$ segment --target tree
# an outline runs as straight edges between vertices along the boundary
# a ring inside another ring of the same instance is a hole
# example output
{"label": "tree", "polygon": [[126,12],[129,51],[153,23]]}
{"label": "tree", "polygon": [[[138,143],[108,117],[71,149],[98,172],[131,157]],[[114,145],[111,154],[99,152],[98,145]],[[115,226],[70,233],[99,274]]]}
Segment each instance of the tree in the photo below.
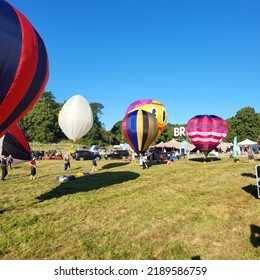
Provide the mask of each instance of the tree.
{"label": "tree", "polygon": [[55,102],[53,94],[50,92],[44,92],[42,96],[38,102],[27,114],[19,123],[23,130],[29,142],[30,141],[34,141],[44,143],[56,142],[62,138],[62,132],[58,124],[58,113],[61,107],[58,103]]}
{"label": "tree", "polygon": [[122,121],[118,121],[112,128],[110,132],[110,145],[117,145],[123,142],[125,142],[125,140],[122,129],[122,125],[123,121],[121,120]]}
{"label": "tree", "polygon": [[102,146],[103,146],[109,143],[109,135],[104,128],[102,122],[101,124],[100,118],[102,114],[102,110],[104,107],[101,103],[93,102],[95,103],[90,103],[93,115],[93,125],[89,132],[78,141],[81,143],[83,143],[89,146],[95,145]]}
{"label": "tree", "polygon": [[233,142],[234,135],[238,137],[238,141],[241,141],[247,138],[248,138],[256,142],[259,136],[260,128],[260,114],[255,112],[255,109],[251,107],[244,107],[236,113],[236,116],[231,118],[227,119],[227,122],[229,126],[229,132],[226,138],[227,143],[228,142]]}

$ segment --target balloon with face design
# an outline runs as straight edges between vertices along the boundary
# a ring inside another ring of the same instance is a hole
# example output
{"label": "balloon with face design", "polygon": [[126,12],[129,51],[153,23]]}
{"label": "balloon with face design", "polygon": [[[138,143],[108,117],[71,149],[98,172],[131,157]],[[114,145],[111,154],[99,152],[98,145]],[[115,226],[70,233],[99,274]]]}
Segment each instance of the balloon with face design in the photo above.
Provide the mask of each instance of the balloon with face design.
{"label": "balloon with face design", "polygon": [[162,132],[167,122],[167,120],[168,114],[166,109],[163,104],[156,100],[150,99],[142,99],[134,102],[128,107],[126,111],[126,115],[130,112],[134,111],[139,109],[144,110],[153,114],[157,118],[158,124],[158,134],[157,136]]}

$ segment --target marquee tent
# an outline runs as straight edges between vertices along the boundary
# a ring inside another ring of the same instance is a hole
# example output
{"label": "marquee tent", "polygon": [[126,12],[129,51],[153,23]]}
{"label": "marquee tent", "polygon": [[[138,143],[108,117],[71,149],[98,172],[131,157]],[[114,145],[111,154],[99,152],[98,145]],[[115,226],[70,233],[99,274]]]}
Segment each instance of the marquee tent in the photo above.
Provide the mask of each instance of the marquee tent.
{"label": "marquee tent", "polygon": [[217,146],[217,148],[221,148],[222,150],[222,151],[226,152],[228,148],[230,148],[235,145],[232,144],[234,143],[222,142]]}
{"label": "marquee tent", "polygon": [[247,139],[243,140],[243,141],[238,143],[239,146],[246,146],[255,145],[258,143],[256,142],[255,142],[249,139]]}
{"label": "marquee tent", "polygon": [[153,146],[157,148],[161,148],[165,147],[165,144],[162,140],[159,144]]}
{"label": "marquee tent", "polygon": [[[178,141],[173,138],[173,139],[167,142],[162,142],[154,146],[157,148],[163,148],[163,147],[167,148],[171,148],[180,149],[181,147],[181,142]],[[187,150],[187,149],[191,151],[192,150],[196,148],[195,145],[191,144],[186,141],[185,142],[184,149]]]}

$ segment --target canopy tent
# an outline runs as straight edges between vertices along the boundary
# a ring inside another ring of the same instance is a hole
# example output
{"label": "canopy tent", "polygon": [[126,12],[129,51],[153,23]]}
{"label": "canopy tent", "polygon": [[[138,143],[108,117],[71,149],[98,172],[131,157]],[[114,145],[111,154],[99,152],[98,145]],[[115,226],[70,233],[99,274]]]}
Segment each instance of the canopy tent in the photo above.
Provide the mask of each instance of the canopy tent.
{"label": "canopy tent", "polygon": [[159,148],[172,148],[179,149],[184,148],[186,151],[187,149],[191,151],[192,150],[196,148],[195,145],[191,144],[186,141],[185,142],[184,146],[181,146],[181,142],[178,141],[173,138],[173,139],[167,142],[162,142],[156,145],[154,145],[154,147]]}
{"label": "canopy tent", "polygon": [[227,149],[232,147],[233,146],[235,145],[232,143],[225,142],[221,142],[217,147],[217,148],[221,148],[222,151],[225,152],[227,151]]}
{"label": "canopy tent", "polygon": [[165,147],[165,144],[162,140],[159,144],[153,146],[157,148],[161,148]]}
{"label": "canopy tent", "polygon": [[238,143],[239,146],[246,146],[255,145],[258,143],[256,142],[255,142],[249,139],[246,139]]}

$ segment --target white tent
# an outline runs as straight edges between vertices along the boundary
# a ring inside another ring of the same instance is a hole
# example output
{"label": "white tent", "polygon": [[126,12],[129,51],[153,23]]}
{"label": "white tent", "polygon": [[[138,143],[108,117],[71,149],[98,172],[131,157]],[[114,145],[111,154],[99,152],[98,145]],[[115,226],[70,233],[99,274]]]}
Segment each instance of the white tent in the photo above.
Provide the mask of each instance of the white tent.
{"label": "white tent", "polygon": [[249,139],[247,139],[243,140],[243,141],[238,143],[239,146],[246,146],[255,145],[258,143],[256,142],[255,142]]}
{"label": "white tent", "polygon": [[229,147],[230,149],[233,145],[233,143],[223,142],[221,142],[217,147],[217,148],[221,148],[222,150],[222,151],[226,152]]}

